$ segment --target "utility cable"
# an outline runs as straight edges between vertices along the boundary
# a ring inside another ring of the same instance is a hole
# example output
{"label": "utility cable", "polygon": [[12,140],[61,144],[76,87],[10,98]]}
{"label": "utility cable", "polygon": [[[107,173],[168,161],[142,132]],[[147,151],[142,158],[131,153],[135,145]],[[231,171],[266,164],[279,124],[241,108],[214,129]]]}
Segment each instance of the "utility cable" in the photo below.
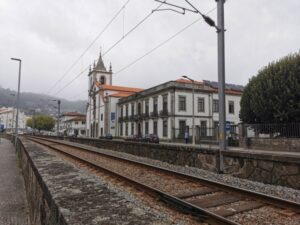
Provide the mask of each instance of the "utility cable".
{"label": "utility cable", "polygon": [[[110,47],[109,46],[108,50],[103,53],[103,57],[104,56],[108,53],[124,39],[131,33],[136,29],[150,17],[153,13],[153,11],[152,11],[148,14],[139,22],[126,33],[117,41]],[[162,2],[161,4],[157,6],[155,10],[159,9],[163,4]]]}
{"label": "utility cable", "polygon": [[63,80],[66,76],[74,67],[79,61],[86,53],[95,43],[100,37],[108,28],[112,23],[125,8],[126,6],[130,1],[131,0],[127,0],[126,2],[113,17],[100,32],[99,32],[95,38],[82,53],[73,63],[59,79],[47,92],[48,95],[55,87],[56,87],[59,82]]}
{"label": "utility cable", "polygon": [[[186,26],[180,30],[164,41],[162,42],[158,45],[143,55],[139,57],[127,65],[116,72],[113,74],[115,75],[120,73],[136,63],[142,59],[156,50],[164,45],[168,42],[193,25],[201,20],[201,18],[198,18],[198,19],[194,21],[190,24]],[[209,14],[217,8],[215,6],[214,8],[208,11],[205,15],[207,15]]]}
{"label": "utility cable", "polygon": [[[107,54],[108,53],[124,39],[131,33],[135,30],[150,17],[153,13],[154,12],[151,12],[148,14],[139,22],[132,28],[123,36],[116,42],[105,52],[101,55],[103,56]],[[88,71],[89,66],[82,71],[73,79],[69,82],[62,88],[54,94],[55,96],[65,89],[67,87],[83,74],[87,69]],[[161,4],[159,5],[158,5],[156,9],[157,9],[163,5]]]}
{"label": "utility cable", "polygon": [[[201,20],[202,20],[202,18],[198,18],[198,19],[194,21],[190,24],[186,26],[174,34],[164,41],[159,44],[143,55],[134,60],[130,63],[113,74],[115,75],[125,70],[133,65],[144,58],[145,57],[153,52],[164,45],[177,36],[186,30],[193,25]],[[216,9],[216,7],[206,13],[206,15],[210,13]]]}

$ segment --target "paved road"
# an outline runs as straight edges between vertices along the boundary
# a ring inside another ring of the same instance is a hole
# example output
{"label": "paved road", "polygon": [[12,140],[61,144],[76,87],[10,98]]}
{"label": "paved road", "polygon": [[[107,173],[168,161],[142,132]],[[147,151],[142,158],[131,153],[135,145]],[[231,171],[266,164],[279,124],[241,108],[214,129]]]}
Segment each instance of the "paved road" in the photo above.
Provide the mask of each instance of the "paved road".
{"label": "paved road", "polygon": [[25,190],[23,177],[20,169],[18,166],[15,151],[12,144],[8,140],[1,138],[0,147],[0,225],[28,225],[28,210],[27,206]]}

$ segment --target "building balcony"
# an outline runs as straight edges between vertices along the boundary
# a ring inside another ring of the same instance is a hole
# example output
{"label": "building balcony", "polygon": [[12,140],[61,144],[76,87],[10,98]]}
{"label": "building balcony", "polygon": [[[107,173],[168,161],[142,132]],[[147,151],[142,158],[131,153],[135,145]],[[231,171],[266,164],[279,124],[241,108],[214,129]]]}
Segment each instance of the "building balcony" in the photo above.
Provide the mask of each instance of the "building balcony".
{"label": "building balcony", "polygon": [[142,114],[138,114],[134,115],[134,121],[138,121],[142,119]]}
{"label": "building balcony", "polygon": [[169,115],[169,113],[167,109],[163,110],[161,110],[160,113],[160,117],[168,117]]}
{"label": "building balcony", "polygon": [[129,116],[125,116],[124,118],[123,116],[123,121],[126,122],[130,121],[129,120]]}
{"label": "building balcony", "polygon": [[147,113],[143,113],[142,115],[142,119],[149,119],[150,116],[148,112]]}
{"label": "building balcony", "polygon": [[153,111],[152,113],[151,111],[150,117],[153,118],[157,118],[158,116],[158,112],[157,111]]}
{"label": "building balcony", "polygon": [[120,123],[124,121],[124,117],[122,116],[118,118],[118,120]]}

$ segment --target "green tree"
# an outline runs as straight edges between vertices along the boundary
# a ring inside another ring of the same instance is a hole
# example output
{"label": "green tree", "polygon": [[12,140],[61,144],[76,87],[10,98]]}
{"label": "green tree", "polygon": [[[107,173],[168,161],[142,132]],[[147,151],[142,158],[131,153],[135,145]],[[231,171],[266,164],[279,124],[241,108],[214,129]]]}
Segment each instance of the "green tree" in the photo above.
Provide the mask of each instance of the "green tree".
{"label": "green tree", "polygon": [[31,118],[27,120],[26,125],[32,128],[37,129],[40,131],[41,130],[51,131],[54,127],[55,123],[54,119],[50,116],[44,115],[37,115],[39,116],[34,116]]}
{"label": "green tree", "polygon": [[241,100],[241,104],[240,119],[246,123],[281,123],[300,122],[300,52],[289,55],[277,61],[271,63],[258,72],[257,76],[251,78],[244,90]]}

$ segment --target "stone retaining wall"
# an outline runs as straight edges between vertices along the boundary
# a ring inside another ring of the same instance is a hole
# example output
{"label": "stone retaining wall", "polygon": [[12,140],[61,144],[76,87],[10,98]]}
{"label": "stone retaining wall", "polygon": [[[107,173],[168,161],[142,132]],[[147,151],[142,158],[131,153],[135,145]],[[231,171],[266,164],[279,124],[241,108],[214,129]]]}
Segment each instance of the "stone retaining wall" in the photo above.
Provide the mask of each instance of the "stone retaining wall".
{"label": "stone retaining wall", "polygon": [[249,142],[249,148],[254,149],[261,149],[277,151],[285,151],[296,152],[300,152],[300,138],[254,138],[250,138]]}
{"label": "stone retaining wall", "polygon": [[266,155],[260,154],[253,152],[249,153],[232,151],[233,150],[224,153],[224,157],[225,173],[242,178],[265,183],[290,187],[296,189],[300,189],[300,159],[296,157],[292,157],[280,156],[276,157],[273,155]]}
{"label": "stone retaining wall", "polygon": [[32,160],[29,156],[28,153],[20,140],[18,140],[16,145],[16,149],[18,157],[19,162],[23,173],[24,178],[27,197],[29,208],[29,212],[30,220],[32,225],[68,225],[59,211],[58,208],[54,202],[51,195],[36,168]]}
{"label": "stone retaining wall", "polygon": [[[238,177],[260,182],[291,187],[296,189],[300,189],[300,157],[292,156],[274,156],[270,151],[270,154],[257,152],[249,150],[226,150],[223,155],[224,157],[224,173],[233,175]],[[218,158],[218,150],[214,149],[193,148],[185,146],[175,145],[163,145],[142,143],[128,142],[116,140],[93,139],[83,138],[65,138],[65,140],[112,150],[149,158],[159,160],[177,165],[195,167],[211,171],[216,172],[216,165]]]}

